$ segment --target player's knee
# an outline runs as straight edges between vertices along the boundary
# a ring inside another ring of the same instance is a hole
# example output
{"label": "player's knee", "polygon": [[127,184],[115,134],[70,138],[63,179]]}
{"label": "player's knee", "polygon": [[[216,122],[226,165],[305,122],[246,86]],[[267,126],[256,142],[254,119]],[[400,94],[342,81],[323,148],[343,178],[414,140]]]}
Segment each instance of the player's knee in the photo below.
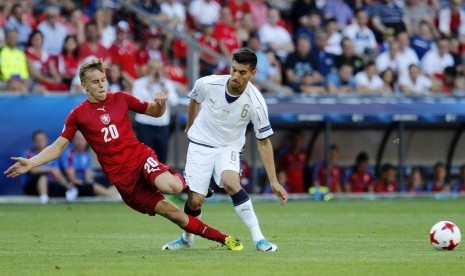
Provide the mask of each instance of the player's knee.
{"label": "player's knee", "polygon": [[204,199],[200,197],[192,197],[194,198],[189,198],[188,202],[188,206],[190,210],[194,210],[195,211],[200,209],[204,201]]}
{"label": "player's knee", "polygon": [[184,187],[182,182],[178,177],[174,176],[172,177],[171,177],[166,186],[164,193],[171,194],[178,194],[182,192]]}

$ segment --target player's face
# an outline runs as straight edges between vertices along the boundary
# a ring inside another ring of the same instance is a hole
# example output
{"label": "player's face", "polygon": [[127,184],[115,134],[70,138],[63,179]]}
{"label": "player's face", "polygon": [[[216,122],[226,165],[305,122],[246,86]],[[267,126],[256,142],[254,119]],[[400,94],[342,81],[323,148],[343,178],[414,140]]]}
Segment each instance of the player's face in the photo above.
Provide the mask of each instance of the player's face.
{"label": "player's face", "polygon": [[106,98],[107,81],[104,73],[98,70],[93,70],[88,72],[87,72],[86,76],[82,83],[82,86],[86,92],[90,102],[100,102],[105,100]]}
{"label": "player's face", "polygon": [[252,79],[256,72],[256,70],[250,68],[250,65],[237,63],[236,61],[233,61],[230,70],[230,75],[231,75],[228,86],[233,90],[242,93],[247,85],[248,82]]}

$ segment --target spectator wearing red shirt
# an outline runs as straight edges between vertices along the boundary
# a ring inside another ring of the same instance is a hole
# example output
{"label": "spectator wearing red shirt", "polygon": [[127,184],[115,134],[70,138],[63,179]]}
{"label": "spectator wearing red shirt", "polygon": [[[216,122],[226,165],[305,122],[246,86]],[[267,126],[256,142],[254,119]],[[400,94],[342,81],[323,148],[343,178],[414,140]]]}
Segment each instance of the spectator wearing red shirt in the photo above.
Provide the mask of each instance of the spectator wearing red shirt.
{"label": "spectator wearing red shirt", "polygon": [[278,161],[278,166],[284,168],[286,172],[288,189],[286,190],[290,193],[305,193],[305,187],[303,179],[303,175],[305,164],[307,158],[307,154],[303,148],[304,138],[302,132],[298,131],[292,133],[292,142],[291,146],[288,151],[283,153]]}
{"label": "spectator wearing red shirt", "polygon": [[110,57],[112,62],[120,65],[122,69],[123,73],[127,75],[134,80],[137,76],[136,67],[136,58],[138,50],[135,43],[127,36],[130,30],[129,25],[126,21],[119,21],[117,25],[116,32],[116,38],[109,50]]}
{"label": "spectator wearing red shirt", "polygon": [[240,22],[245,14],[251,12],[251,9],[249,4],[247,0],[229,0],[227,4],[227,5],[230,9],[234,19],[236,22]]}
{"label": "spectator wearing red shirt", "polygon": [[340,151],[338,146],[333,143],[330,147],[330,154],[329,165],[330,169],[329,182],[329,187],[327,184],[327,173],[326,161],[324,160],[315,166],[315,170],[316,174],[314,175],[314,179],[315,185],[323,186],[328,187],[331,193],[338,193],[342,191],[342,168],[338,164],[339,157],[340,155]]}
{"label": "spectator wearing red shirt", "polygon": [[381,175],[380,180],[375,183],[373,189],[374,193],[390,193],[397,192],[399,187],[396,179],[397,175],[396,174],[396,170],[394,166],[388,163],[387,163],[382,166],[381,171]]}
{"label": "spectator wearing red shirt", "polygon": [[110,57],[108,50],[99,42],[100,36],[99,31],[97,25],[95,21],[91,21],[85,25],[85,35],[86,37],[84,42],[79,45],[79,62],[83,61],[86,57],[93,56],[102,59],[104,62],[109,63]]}
{"label": "spectator wearing red shirt", "polygon": [[79,63],[78,48],[78,43],[76,35],[68,35],[65,39],[63,48],[62,53],[58,56],[56,60],[57,64],[57,69],[62,79],[62,82],[68,85],[68,91],[70,87],[71,82],[74,77],[78,72]]}
{"label": "spectator wearing red shirt", "polygon": [[[198,38],[198,42],[202,45],[212,50],[212,51],[219,52],[219,43],[217,39],[213,35],[214,29],[214,25],[204,25],[202,28],[202,35]],[[200,74],[201,76],[205,76],[209,75],[214,74],[218,66],[218,60],[214,57],[204,52],[200,52],[200,67],[201,65]]]}
{"label": "spectator wearing red shirt", "polygon": [[42,32],[37,29],[30,34],[25,53],[29,71],[34,82],[33,89],[36,92],[68,91],[68,86],[62,82],[61,77],[57,71],[55,62],[51,55],[43,49],[44,38]]}
{"label": "spectator wearing red shirt", "polygon": [[215,27],[214,33],[213,35],[219,44],[219,48],[221,53],[231,58],[233,52],[240,47],[240,45],[237,34],[233,17],[231,11],[228,7],[223,7],[221,10],[221,19],[217,23]]}
{"label": "spectator wearing red shirt", "polygon": [[369,170],[368,166],[369,162],[369,158],[367,152],[361,152],[357,155],[355,165],[350,169],[347,172],[348,177],[345,183],[345,188],[347,192],[358,193],[368,192],[372,189],[374,180],[374,176]]}
{"label": "spectator wearing red shirt", "polygon": [[136,58],[137,72],[137,76],[143,76],[147,74],[147,65],[149,61],[154,60],[159,61],[165,64],[167,63],[167,58],[165,54],[162,50],[163,39],[162,35],[160,31],[156,29],[152,29],[145,32],[143,40],[143,46],[138,50]]}

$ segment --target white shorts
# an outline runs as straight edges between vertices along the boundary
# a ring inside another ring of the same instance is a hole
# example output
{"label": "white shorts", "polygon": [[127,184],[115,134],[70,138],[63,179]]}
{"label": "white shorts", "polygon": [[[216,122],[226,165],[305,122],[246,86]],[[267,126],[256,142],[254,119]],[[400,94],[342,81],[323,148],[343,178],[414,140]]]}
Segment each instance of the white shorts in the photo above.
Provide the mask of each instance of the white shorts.
{"label": "white shorts", "polygon": [[242,149],[235,146],[231,146],[219,148],[212,148],[200,145],[190,142],[188,148],[186,160],[186,165],[184,175],[185,178],[190,190],[200,194],[206,195],[209,187],[212,174],[216,184],[223,189],[223,186],[221,182],[221,173],[226,170],[231,170],[237,172],[239,175],[240,169],[240,153]]}

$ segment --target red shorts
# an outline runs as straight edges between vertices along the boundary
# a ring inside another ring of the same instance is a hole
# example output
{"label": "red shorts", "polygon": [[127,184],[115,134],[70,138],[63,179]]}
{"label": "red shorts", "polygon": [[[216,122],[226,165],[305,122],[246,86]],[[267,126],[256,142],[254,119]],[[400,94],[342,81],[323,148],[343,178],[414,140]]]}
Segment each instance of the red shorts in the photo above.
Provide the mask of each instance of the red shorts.
{"label": "red shorts", "polygon": [[147,156],[140,166],[139,174],[136,178],[135,184],[129,182],[129,186],[135,187],[130,191],[122,187],[128,187],[128,183],[114,183],[120,193],[123,200],[128,206],[141,213],[153,216],[155,215],[155,207],[159,201],[165,199],[164,195],[155,187],[155,179],[161,174],[171,169],[164,164],[159,162],[155,153],[152,152],[152,154]]}

